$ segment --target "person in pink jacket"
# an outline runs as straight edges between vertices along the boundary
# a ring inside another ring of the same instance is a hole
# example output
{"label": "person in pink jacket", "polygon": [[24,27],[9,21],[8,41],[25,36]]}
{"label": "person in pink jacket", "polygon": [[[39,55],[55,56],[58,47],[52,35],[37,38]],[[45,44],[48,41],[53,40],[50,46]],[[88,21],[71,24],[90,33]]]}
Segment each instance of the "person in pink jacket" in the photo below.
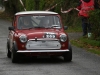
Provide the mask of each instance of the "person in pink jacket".
{"label": "person in pink jacket", "polygon": [[78,12],[79,10],[78,17],[79,15],[82,19],[82,26],[83,32],[83,36],[86,36],[88,34],[86,33],[91,33],[91,24],[90,24],[88,19],[89,17],[89,12],[93,10],[94,10],[94,6],[95,6],[94,0],[80,0],[79,2],[79,6],[78,4],[77,8],[73,8],[76,9]]}

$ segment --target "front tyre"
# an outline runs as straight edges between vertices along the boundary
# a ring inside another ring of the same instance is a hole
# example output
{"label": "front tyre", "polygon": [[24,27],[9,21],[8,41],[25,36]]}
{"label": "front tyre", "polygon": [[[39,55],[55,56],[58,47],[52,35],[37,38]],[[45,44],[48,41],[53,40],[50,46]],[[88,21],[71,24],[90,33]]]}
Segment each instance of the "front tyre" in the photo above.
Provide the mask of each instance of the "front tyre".
{"label": "front tyre", "polygon": [[69,43],[69,48],[68,46],[69,52],[65,52],[63,56],[64,57],[64,61],[66,61],[71,62],[72,58],[72,48],[70,44]]}
{"label": "front tyre", "polygon": [[11,53],[9,49],[9,45],[7,41],[7,57],[10,58],[11,58]]}
{"label": "front tyre", "polygon": [[14,63],[18,62],[18,54],[16,52],[15,47],[14,45],[12,51],[11,55],[12,63]]}

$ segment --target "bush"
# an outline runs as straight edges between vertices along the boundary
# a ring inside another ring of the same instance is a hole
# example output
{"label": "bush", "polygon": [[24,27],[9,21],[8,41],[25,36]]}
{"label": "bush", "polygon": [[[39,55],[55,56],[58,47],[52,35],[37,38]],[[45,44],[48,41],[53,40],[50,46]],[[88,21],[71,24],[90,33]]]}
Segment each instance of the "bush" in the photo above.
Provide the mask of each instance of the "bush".
{"label": "bush", "polygon": [[93,10],[95,11],[90,12],[90,18],[89,18],[91,25],[92,31],[93,39],[98,40],[100,40],[100,10],[98,9]]}

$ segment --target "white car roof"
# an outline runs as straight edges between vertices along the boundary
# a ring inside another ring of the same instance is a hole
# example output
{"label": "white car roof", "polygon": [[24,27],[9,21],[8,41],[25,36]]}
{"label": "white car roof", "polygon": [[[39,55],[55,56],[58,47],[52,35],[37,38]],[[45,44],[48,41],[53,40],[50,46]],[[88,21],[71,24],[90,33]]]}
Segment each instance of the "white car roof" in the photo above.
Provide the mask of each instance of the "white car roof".
{"label": "white car roof", "polygon": [[14,15],[18,15],[31,14],[57,14],[59,13],[48,11],[21,11],[23,12],[19,12]]}

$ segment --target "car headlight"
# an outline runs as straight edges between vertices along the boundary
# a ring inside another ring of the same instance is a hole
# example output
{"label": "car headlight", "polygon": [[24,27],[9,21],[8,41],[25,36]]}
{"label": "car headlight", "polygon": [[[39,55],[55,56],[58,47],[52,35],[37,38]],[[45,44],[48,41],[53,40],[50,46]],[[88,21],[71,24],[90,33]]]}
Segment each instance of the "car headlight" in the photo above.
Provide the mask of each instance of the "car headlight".
{"label": "car headlight", "polygon": [[65,34],[61,34],[60,36],[60,40],[61,42],[65,42],[67,39],[67,35]]}
{"label": "car headlight", "polygon": [[27,36],[23,34],[24,35],[22,35],[19,37],[21,42],[24,43],[27,41]]}

